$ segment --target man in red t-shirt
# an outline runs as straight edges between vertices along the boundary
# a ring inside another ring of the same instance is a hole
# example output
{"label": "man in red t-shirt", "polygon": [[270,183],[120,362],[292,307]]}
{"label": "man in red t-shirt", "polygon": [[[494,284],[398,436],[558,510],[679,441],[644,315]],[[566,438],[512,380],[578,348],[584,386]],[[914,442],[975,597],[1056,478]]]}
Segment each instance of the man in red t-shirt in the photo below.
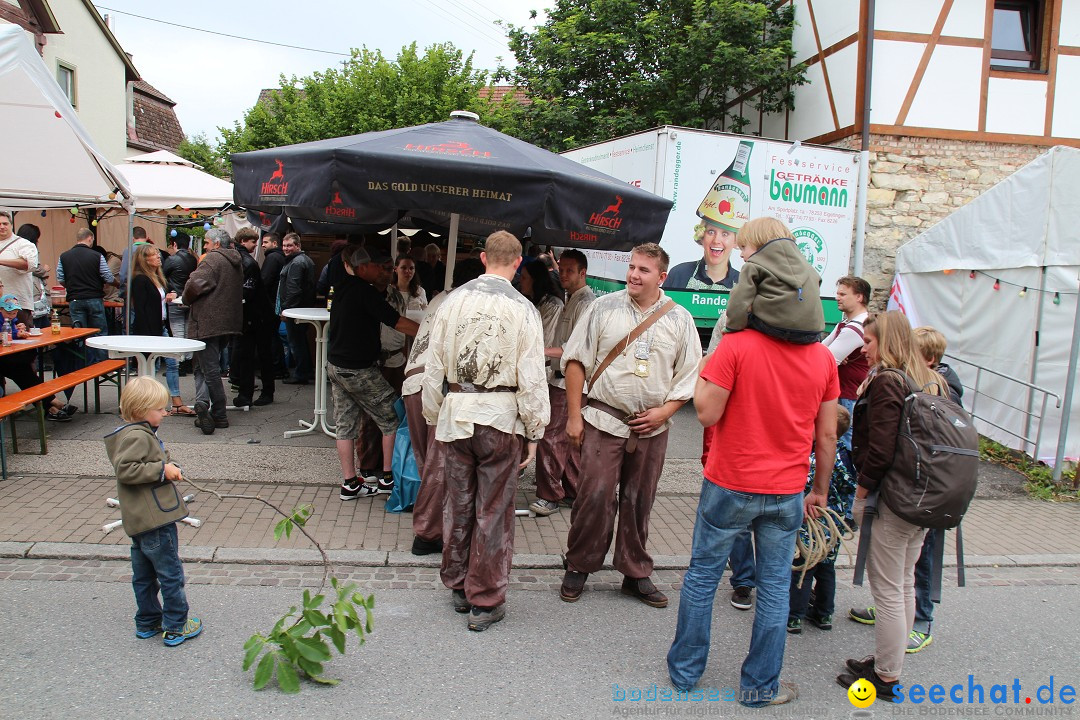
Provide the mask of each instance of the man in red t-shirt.
{"label": "man in red t-shirt", "polygon": [[[669,674],[676,689],[689,690],[700,680],[708,658],[713,601],[736,536],[749,525],[753,528],[756,559],[755,576],[758,592],[750,649],[742,666],[739,702],[751,708],[787,702],[797,696],[794,687],[779,682],[785,644],[791,561],[796,535],[805,513],[816,517],[818,507],[824,507],[835,457],[838,380],[835,361],[828,349],[819,344],[794,345],[751,330],[725,335],[716,352],[706,359],[696,385],[694,403],[701,423],[712,436],[694,533],[692,559],[683,581],[676,636],[668,655]],[[813,491],[803,498],[802,492],[809,469],[809,455],[814,444],[818,450]]]}

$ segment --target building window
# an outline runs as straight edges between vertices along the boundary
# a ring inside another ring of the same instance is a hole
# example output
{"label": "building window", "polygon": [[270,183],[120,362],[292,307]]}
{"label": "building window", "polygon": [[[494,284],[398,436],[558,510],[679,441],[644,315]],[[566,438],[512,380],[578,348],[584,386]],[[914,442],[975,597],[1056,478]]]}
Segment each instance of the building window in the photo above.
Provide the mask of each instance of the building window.
{"label": "building window", "polygon": [[1044,3],[1040,0],[996,0],[994,7],[991,46],[991,65],[996,67],[1035,70],[1041,69],[1042,59],[1042,35]]}
{"label": "building window", "polygon": [[57,81],[62,90],[68,98],[73,108],[77,106],[76,79],[76,72],[74,68],[62,63],[58,63],[57,70]]}

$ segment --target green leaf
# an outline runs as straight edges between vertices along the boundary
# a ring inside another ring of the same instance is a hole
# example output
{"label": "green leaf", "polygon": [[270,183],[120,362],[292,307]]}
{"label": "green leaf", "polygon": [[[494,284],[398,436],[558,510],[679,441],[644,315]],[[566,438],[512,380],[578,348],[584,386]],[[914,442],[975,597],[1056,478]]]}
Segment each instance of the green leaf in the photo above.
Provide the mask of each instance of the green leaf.
{"label": "green leaf", "polygon": [[275,653],[267,653],[258,664],[255,672],[253,685],[255,690],[259,690],[266,686],[266,685],[272,677],[274,671]]}
{"label": "green leaf", "polygon": [[329,678],[325,676],[319,675],[313,675],[309,673],[309,677],[311,680],[322,684],[334,686],[339,684],[340,680],[333,678]]}
{"label": "green leaf", "polygon": [[296,645],[297,650],[302,657],[314,662],[325,662],[331,658],[331,654],[325,642],[311,638],[297,638]]}
{"label": "green leaf", "polygon": [[289,518],[284,518],[275,525],[274,534],[275,541],[279,541],[283,533],[284,533],[291,522]]}
{"label": "green leaf", "polygon": [[321,675],[323,671],[322,664],[319,662],[315,662],[302,657],[297,659],[297,664],[304,673],[310,677]]}
{"label": "green leaf", "polygon": [[288,630],[287,633],[289,637],[296,638],[302,637],[308,633],[312,628],[311,624],[305,619],[300,621]]}
{"label": "green leaf", "polygon": [[332,626],[327,631],[327,633],[340,654],[345,654],[346,642],[346,634],[336,627]]}
{"label": "green leaf", "polygon": [[308,625],[312,627],[319,627],[331,624],[331,620],[328,619],[326,615],[315,610],[305,610],[303,616]]}
{"label": "green leaf", "polygon": [[322,604],[325,599],[325,595],[321,594],[310,598],[306,595],[305,596],[304,608],[308,609],[316,609]]}
{"label": "green leaf", "polygon": [[[256,636],[244,644],[246,650],[242,668],[245,671],[249,670],[252,665],[265,646],[265,642],[260,638]],[[253,644],[252,640],[256,641]]]}
{"label": "green leaf", "polygon": [[291,662],[280,656],[277,665],[277,676],[279,688],[284,692],[290,694],[300,693],[299,679],[295,668]]}

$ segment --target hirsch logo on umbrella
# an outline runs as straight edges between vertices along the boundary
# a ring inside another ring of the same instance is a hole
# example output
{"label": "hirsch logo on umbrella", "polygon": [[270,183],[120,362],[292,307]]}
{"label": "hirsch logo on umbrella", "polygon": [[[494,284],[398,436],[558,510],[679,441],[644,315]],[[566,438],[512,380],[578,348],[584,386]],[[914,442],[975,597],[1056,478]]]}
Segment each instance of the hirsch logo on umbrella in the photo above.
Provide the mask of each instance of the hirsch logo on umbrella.
{"label": "hirsch logo on umbrella", "polygon": [[435,145],[425,145],[409,143],[405,145],[404,150],[445,155],[452,155],[485,158],[489,158],[493,157],[491,152],[474,149],[467,142],[448,142]]}
{"label": "hirsch logo on umbrella", "polygon": [[331,203],[324,209],[325,215],[342,218],[356,218],[357,212],[355,208],[345,207],[339,191],[334,191]]}
{"label": "hirsch logo on umbrella", "polygon": [[619,230],[623,219],[618,216],[624,199],[622,196],[616,195],[614,203],[608,206],[599,213],[592,213],[587,221],[586,225],[598,229],[603,228],[612,231]]}
{"label": "hirsch logo on umbrella", "polygon": [[284,171],[283,162],[278,159],[273,159],[277,167],[270,176],[268,180],[261,183],[260,189],[260,193],[263,198],[278,198],[283,200],[287,198],[288,190],[288,183],[285,178]]}

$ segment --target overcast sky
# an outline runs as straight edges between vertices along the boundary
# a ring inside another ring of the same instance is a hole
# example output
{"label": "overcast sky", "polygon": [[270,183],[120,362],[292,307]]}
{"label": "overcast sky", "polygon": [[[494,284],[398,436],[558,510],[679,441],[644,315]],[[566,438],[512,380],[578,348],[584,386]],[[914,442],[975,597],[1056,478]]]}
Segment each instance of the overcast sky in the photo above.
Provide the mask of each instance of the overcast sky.
{"label": "overcast sky", "polygon": [[[181,3],[158,0],[104,0],[95,3],[102,14],[110,16],[112,29],[145,80],[176,102],[176,112],[187,136],[205,133],[212,142],[218,139],[217,126],[231,127],[255,102],[261,88],[277,87],[279,75],[303,77],[332,66],[346,58],[350,48],[363,46],[380,50],[392,60],[402,47],[414,41],[422,49],[434,43],[450,41],[467,55],[475,50],[474,67],[493,71],[502,57],[510,65],[513,60],[501,28],[494,24],[497,20],[531,27],[530,10],[537,9],[540,19],[552,0],[307,0],[187,0]],[[340,54],[294,49],[282,45],[314,48]],[[225,37],[207,31],[239,37]]]}

